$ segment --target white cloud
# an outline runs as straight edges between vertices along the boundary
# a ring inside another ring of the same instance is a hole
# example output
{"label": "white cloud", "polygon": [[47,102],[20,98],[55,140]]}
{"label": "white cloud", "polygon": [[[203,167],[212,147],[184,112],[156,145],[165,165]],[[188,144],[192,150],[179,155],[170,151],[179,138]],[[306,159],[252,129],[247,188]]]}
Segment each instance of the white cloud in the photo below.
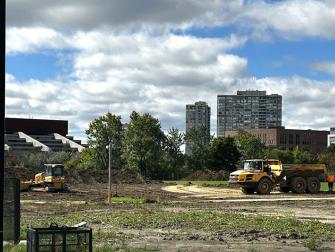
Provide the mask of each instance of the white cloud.
{"label": "white cloud", "polygon": [[[48,49],[60,50],[69,49],[76,51],[71,56],[71,78],[66,78],[62,81],[52,80],[46,81],[32,80],[21,82],[8,72],[6,76],[6,116],[53,118],[69,120],[72,134],[82,135],[90,120],[108,111],[122,115],[126,121],[132,110],[151,113],[160,118],[164,131],[173,126],[183,130],[185,126],[185,105],[200,100],[207,101],[212,109],[212,132],[216,131],[216,94],[234,94],[237,90],[254,89],[265,90],[283,95],[283,112],[284,125],[291,128],[313,128],[326,129],[333,124],[335,102],[332,98],[335,94],[334,81],[317,81],[296,76],[284,78],[270,78],[257,79],[247,75],[248,59],[232,54],[232,49],[242,47],[247,41],[246,36],[231,35],[225,38],[201,38],[171,34],[170,29],[185,29],[195,26],[211,27],[216,26],[238,25],[242,33],[252,33],[254,37],[265,39],[274,32],[286,38],[295,38],[305,36],[335,37],[334,25],[335,5],[334,1],[281,1],[269,3],[262,1],[207,1],[193,0],[179,1],[175,0],[159,1],[102,1],[99,5],[94,1],[33,1],[13,0],[8,3],[7,54],[39,52]],[[316,62],[313,66],[315,70],[334,74],[333,62]],[[136,10],[134,4],[140,5]]]}
{"label": "white cloud", "polygon": [[[87,126],[88,122],[97,116],[109,110],[122,115],[126,121],[130,112],[134,110],[149,112],[162,118],[166,131],[172,124],[182,129],[184,125],[183,115],[186,102],[193,102],[193,99],[206,99],[213,89],[218,90],[223,82],[246,74],[247,59],[226,53],[231,49],[242,46],[247,40],[233,35],[225,39],[217,39],[199,38],[188,36],[178,36],[169,34],[162,36],[153,37],[145,33],[137,33],[127,36],[101,32],[79,32],[66,40],[66,44],[62,43],[58,46],[66,46],[77,49],[78,53],[74,54],[72,75],[77,78],[63,82],[53,80],[42,82],[38,80],[30,80],[23,83],[15,80],[14,76],[7,74],[6,86],[7,104],[6,111],[8,115],[17,116],[24,116],[33,115],[47,118],[54,117],[68,119],[76,124],[75,128],[84,131],[83,126]],[[36,43],[32,50],[37,50],[46,45]],[[25,52],[27,48],[18,48],[15,50]]]}
{"label": "white cloud", "polygon": [[30,53],[38,51],[36,50],[49,49],[62,49],[70,47],[70,42],[65,36],[58,32],[52,29],[48,28],[39,27],[31,28],[19,28],[13,27],[7,29],[6,34],[6,54],[23,53]]}
{"label": "white cloud", "polygon": [[[70,133],[84,138],[84,131],[90,121],[96,117],[109,111],[122,115],[125,122],[133,109],[142,112],[149,112],[162,121],[162,128],[166,131],[171,127],[177,127],[184,131],[185,123],[185,105],[200,100],[208,102],[212,109],[212,120],[211,124],[212,132],[216,132],[216,100],[217,94],[235,94],[237,90],[255,89],[265,90],[269,93],[280,93],[283,97],[283,123],[287,128],[326,129],[333,125],[334,112],[331,108],[335,107],[335,100],[331,98],[335,96],[334,81],[315,81],[299,77],[283,78],[271,78],[257,79],[248,77],[240,78],[234,78],[220,82],[216,82],[213,75],[212,84],[205,84],[197,87],[188,85],[170,86],[162,86],[134,84],[133,86],[111,85],[107,82],[96,82],[88,83],[84,81],[69,82],[65,85],[55,82],[41,82],[32,80],[26,83],[20,83],[12,78],[6,85],[6,116],[28,117],[29,114],[35,118],[53,118],[70,120]],[[193,76],[189,76],[190,82]]]}
{"label": "white cloud", "polygon": [[[335,23],[335,1],[328,1],[306,0],[307,1],[294,0],[290,1],[280,1],[269,4],[262,1],[256,1],[248,6],[245,10],[240,13],[240,17],[236,20],[242,20],[246,26],[251,26],[255,31],[255,33],[262,33],[263,30],[272,30],[286,37],[316,36],[328,38],[335,38],[335,27],[331,24]],[[245,24],[244,19],[249,23]]]}
{"label": "white cloud", "polygon": [[311,64],[311,68],[316,71],[321,72],[327,73],[335,76],[335,61],[316,61],[318,62],[314,62]]}

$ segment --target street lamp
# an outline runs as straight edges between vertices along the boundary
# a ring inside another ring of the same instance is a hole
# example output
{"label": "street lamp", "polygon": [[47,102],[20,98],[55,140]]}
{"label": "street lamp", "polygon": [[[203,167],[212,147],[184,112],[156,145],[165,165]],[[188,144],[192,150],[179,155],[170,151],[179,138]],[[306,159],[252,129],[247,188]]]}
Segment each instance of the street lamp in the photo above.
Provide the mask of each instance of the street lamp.
{"label": "street lamp", "polygon": [[112,158],[112,152],[113,144],[112,140],[110,140],[109,145],[106,146],[106,147],[109,151],[109,166],[108,164],[109,171],[109,175],[108,192],[108,203],[111,204],[112,193],[111,190],[111,174]]}

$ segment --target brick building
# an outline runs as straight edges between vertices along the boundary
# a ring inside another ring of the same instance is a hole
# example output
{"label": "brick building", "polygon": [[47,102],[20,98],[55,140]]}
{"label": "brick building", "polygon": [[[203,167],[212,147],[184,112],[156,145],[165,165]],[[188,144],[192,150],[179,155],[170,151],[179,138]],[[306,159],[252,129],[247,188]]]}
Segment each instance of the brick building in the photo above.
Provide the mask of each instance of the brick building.
{"label": "brick building", "polygon": [[[259,138],[266,146],[271,147],[285,148],[291,150],[292,150],[296,147],[303,149],[307,149],[314,153],[319,153],[327,148],[327,143],[329,131],[309,130],[290,129],[286,129],[283,127],[274,127],[276,128],[256,129],[250,129],[245,131]],[[225,131],[225,137],[229,136],[233,137],[237,135],[239,131]]]}

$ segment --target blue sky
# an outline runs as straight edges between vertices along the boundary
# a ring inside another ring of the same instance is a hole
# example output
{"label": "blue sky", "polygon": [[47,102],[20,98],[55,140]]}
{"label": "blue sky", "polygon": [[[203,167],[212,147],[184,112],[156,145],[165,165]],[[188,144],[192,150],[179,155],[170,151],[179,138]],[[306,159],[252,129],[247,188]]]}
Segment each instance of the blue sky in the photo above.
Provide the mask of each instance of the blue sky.
{"label": "blue sky", "polygon": [[239,1],[212,1],[190,0],[143,1],[134,10],[132,0],[102,0],[99,5],[90,0],[76,1],[26,1],[9,1],[7,7],[6,76],[6,116],[63,119],[70,121],[70,134],[84,138],[88,123],[96,117],[108,111],[121,115],[124,121],[129,120],[130,111],[148,112],[159,118],[165,131],[174,126],[184,131],[185,125],[185,105],[200,100],[206,101],[212,108],[211,132],[216,132],[216,97],[219,93],[234,94],[237,90],[254,89],[265,90],[269,93],[277,93],[283,95],[283,125],[289,128],[303,128],[328,129],[335,125],[334,117],[335,93],[335,2],[327,0]]}
{"label": "blue sky", "polygon": [[71,72],[71,60],[65,55],[70,55],[74,53],[73,51],[69,50],[44,50],[37,52],[27,53],[7,55],[6,58],[6,71],[14,75],[16,79],[23,82],[32,79],[36,79],[44,81],[49,80],[67,77],[65,76]]}

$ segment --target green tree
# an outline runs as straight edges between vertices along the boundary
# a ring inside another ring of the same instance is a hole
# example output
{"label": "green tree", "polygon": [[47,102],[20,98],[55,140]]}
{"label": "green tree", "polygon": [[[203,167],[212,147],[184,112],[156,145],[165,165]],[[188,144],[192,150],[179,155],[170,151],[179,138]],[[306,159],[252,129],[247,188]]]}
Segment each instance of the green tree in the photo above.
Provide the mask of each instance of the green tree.
{"label": "green tree", "polygon": [[236,169],[236,165],[239,160],[241,156],[241,154],[238,149],[235,142],[234,138],[228,137],[229,138],[219,137],[212,140],[209,145],[208,152],[209,157],[208,158],[208,168],[212,170],[218,171],[219,170],[225,170],[230,172],[235,170]]}
{"label": "green tree", "polygon": [[243,159],[250,159],[263,158],[265,153],[265,145],[262,143],[260,139],[249,133],[244,131],[240,131],[236,137],[236,139],[237,145],[242,155]]}
{"label": "green tree", "polygon": [[299,147],[295,147],[292,152],[294,159],[294,163],[316,163],[317,161],[317,157],[310,152],[311,151],[300,149]]}
{"label": "green tree", "polygon": [[98,168],[107,169],[108,167],[108,149],[106,149],[111,140],[113,144],[112,149],[112,164],[113,168],[121,168],[123,164],[122,158],[121,158],[124,135],[121,120],[121,116],[114,115],[108,112],[107,114],[98,117],[89,124],[89,128],[86,132],[88,140],[88,144],[94,153],[91,153],[96,160]]}
{"label": "green tree", "polygon": [[180,178],[182,170],[184,163],[184,156],[182,152],[181,151],[181,147],[184,143],[184,134],[179,131],[178,129],[174,128],[172,128],[168,133],[165,140],[164,147],[164,160],[162,165],[163,170],[165,171],[164,178],[168,178],[175,179]]}
{"label": "green tree", "polygon": [[187,130],[187,131],[184,138],[188,149],[189,147],[190,149],[190,153],[188,153],[186,159],[188,168],[194,170],[201,170],[206,169],[207,165],[208,157],[208,145],[212,137],[209,134],[207,127],[203,126],[201,127],[195,127]]}
{"label": "green tree", "polygon": [[286,149],[268,148],[265,152],[265,156],[270,159],[276,159],[281,160],[281,162],[285,164],[289,164],[294,163],[294,157],[292,151]]}
{"label": "green tree", "polygon": [[148,113],[141,115],[134,110],[130,116],[130,122],[126,130],[125,134],[125,138],[123,152],[123,156],[126,161],[128,168],[133,170],[140,171],[144,176],[154,178],[160,177],[159,176],[161,160],[163,156],[163,144],[165,140],[165,136],[161,129],[160,123],[158,119],[154,118]]}
{"label": "green tree", "polygon": [[333,172],[335,172],[335,144],[331,145],[324,151],[320,154],[319,158],[319,162],[322,163],[326,164],[329,170]]}
{"label": "green tree", "polygon": [[96,155],[96,151],[94,149],[90,148],[86,148],[79,152],[75,153],[70,160],[69,160],[64,163],[64,167],[67,169],[97,169]]}

